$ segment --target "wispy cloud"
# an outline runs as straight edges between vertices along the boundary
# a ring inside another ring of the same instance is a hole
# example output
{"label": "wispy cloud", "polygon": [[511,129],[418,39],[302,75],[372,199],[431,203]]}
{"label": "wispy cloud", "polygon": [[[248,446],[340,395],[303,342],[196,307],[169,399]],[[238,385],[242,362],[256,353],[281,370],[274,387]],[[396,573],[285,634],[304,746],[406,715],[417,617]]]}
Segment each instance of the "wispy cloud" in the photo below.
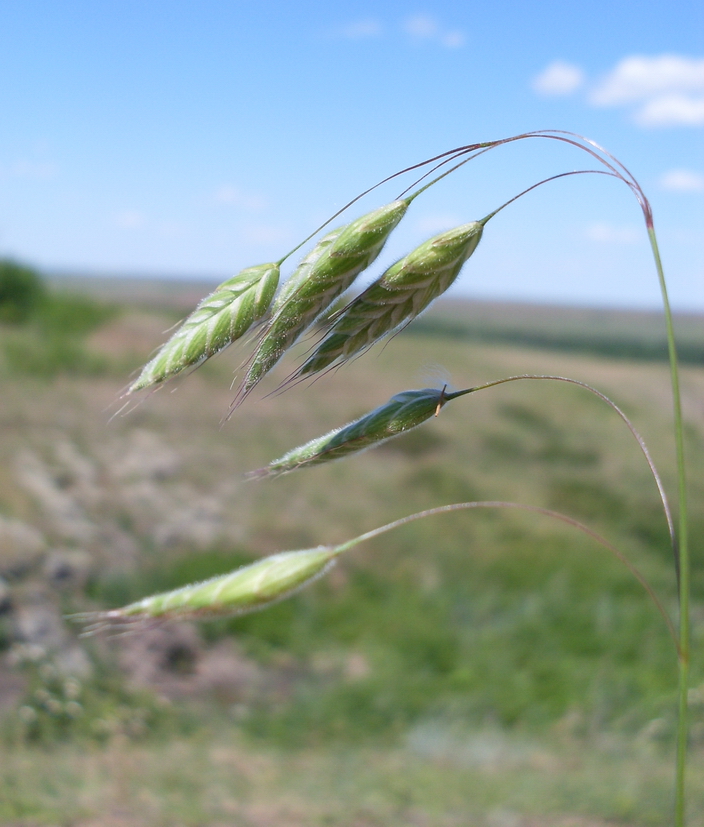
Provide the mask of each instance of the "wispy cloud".
{"label": "wispy cloud", "polygon": [[636,228],[632,226],[618,226],[602,222],[597,222],[587,227],[585,233],[586,237],[590,240],[600,243],[626,245],[637,243],[642,237],[642,233]]}
{"label": "wispy cloud", "polygon": [[355,40],[380,37],[383,32],[383,26],[379,20],[371,17],[366,17],[349,23],[342,26],[337,30],[337,34],[344,38]]}
{"label": "wispy cloud", "polygon": [[239,188],[229,184],[225,184],[218,188],[215,192],[213,197],[215,202],[222,206],[238,208],[251,212],[258,212],[266,208],[267,204],[266,199],[262,196],[256,193],[246,192]]}
{"label": "wispy cloud", "polygon": [[662,175],[659,182],[662,189],[678,192],[704,192],[704,175],[691,170],[681,169],[675,169],[667,172]]}
{"label": "wispy cloud", "polygon": [[50,162],[40,161],[31,161],[23,159],[19,159],[9,164],[3,165],[0,164],[0,178],[15,178],[35,180],[47,180],[55,177],[58,171],[56,164]]}
{"label": "wispy cloud", "polygon": [[146,222],[145,216],[139,211],[130,209],[121,211],[114,216],[114,221],[117,226],[123,229],[130,230],[138,229],[144,226]]}
{"label": "wispy cloud", "polygon": [[584,73],[581,68],[573,64],[560,60],[556,60],[550,64],[538,75],[532,81],[532,88],[539,94],[547,96],[565,96],[574,93],[584,82]]}
{"label": "wispy cloud", "polygon": [[459,30],[445,28],[432,15],[418,14],[407,18],[403,23],[403,31],[415,41],[424,41],[437,44],[445,48],[452,49],[460,48],[465,42],[464,33]]}
{"label": "wispy cloud", "polygon": [[593,105],[602,107],[623,106],[631,108],[635,122],[642,126],[659,127],[704,125],[704,59],[697,59],[676,55],[663,55],[654,57],[630,56],[623,59],[597,83],[590,93],[589,100]]}
{"label": "wispy cloud", "polygon": [[399,28],[404,35],[413,42],[417,44],[422,42],[452,50],[460,48],[465,45],[466,39],[464,32],[459,29],[444,26],[434,16],[426,14],[416,14],[406,18],[395,25],[387,25],[375,17],[365,17],[354,20],[339,26],[332,31],[332,36],[349,40],[360,40],[380,38],[391,34]]}

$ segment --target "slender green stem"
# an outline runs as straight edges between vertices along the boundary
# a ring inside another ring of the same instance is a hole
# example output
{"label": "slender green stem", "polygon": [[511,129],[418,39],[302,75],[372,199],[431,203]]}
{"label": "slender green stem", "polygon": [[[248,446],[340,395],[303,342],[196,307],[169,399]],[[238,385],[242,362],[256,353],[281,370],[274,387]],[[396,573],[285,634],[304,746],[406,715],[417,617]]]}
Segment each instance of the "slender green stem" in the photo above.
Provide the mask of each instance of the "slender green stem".
{"label": "slender green stem", "polygon": [[537,506],[501,501],[474,501],[446,505],[425,510],[399,519],[358,536],[335,547],[336,554],[341,554],[363,542],[419,519],[461,510],[485,508],[503,508],[521,510],[539,514],[558,520],[577,529],[593,539],[608,550],[621,562],[625,565],[643,587],[651,599],[663,619],[677,649],[677,633],[669,616],[644,575],[612,544],[596,532],[575,519],[561,513]]}
{"label": "slender green stem", "polygon": [[[439,160],[439,162],[427,175],[431,174],[435,170],[457,158],[482,148],[491,148],[500,141],[492,141],[463,146],[453,149],[434,157],[408,167],[390,175],[368,188],[348,202],[292,249],[277,261],[278,266],[282,264],[304,245],[350,207],[365,196],[386,183],[409,172]],[[421,190],[415,193],[408,199],[409,203],[419,194],[433,184],[445,177],[450,172],[446,172],[432,181]],[[465,159],[463,162],[452,168],[451,172],[471,159]]]}
{"label": "slender green stem", "polygon": [[690,613],[690,565],[688,543],[688,525],[685,456],[678,363],[672,316],[663,268],[653,222],[652,208],[642,188],[634,176],[624,165],[597,143],[575,133],[561,130],[540,130],[510,139],[542,138],[564,142],[588,153],[624,182],[634,194],[643,212],[657,271],[662,297],[666,324],[674,411],[674,426],[678,482],[679,516],[679,535],[674,547],[679,599],[679,640],[678,644],[679,672],[677,743],[675,796],[675,827],[684,827],[686,818],[686,773],[688,726],[688,713],[687,702],[689,675],[691,626]]}
{"label": "slender green stem", "polygon": [[688,524],[685,455],[678,363],[673,322],[661,258],[652,219],[648,222],[648,233],[660,283],[666,322],[673,399],[679,499],[679,555],[679,691],[677,737],[675,819],[676,827],[684,827],[686,818],[685,808],[686,802],[685,793],[688,731],[688,700],[691,628],[690,623],[690,564],[688,542]]}
{"label": "slender green stem", "polygon": [[601,170],[574,170],[569,172],[553,175],[527,188],[507,201],[482,219],[480,222],[483,226],[492,218],[504,209],[531,191],[545,184],[549,183],[558,179],[575,175],[588,174],[605,175],[623,180],[618,174]]}
{"label": "slender green stem", "polygon": [[490,381],[479,386],[444,394],[445,398],[449,400],[465,395],[511,382],[523,380],[547,380],[565,382],[585,389],[595,395],[611,407],[618,415],[626,425],[637,442],[644,456],[656,484],[667,522],[675,561],[675,566],[678,573],[677,543],[671,511],[663,483],[644,440],[623,410],[607,396],[589,384],[572,378],[556,375],[521,374]]}

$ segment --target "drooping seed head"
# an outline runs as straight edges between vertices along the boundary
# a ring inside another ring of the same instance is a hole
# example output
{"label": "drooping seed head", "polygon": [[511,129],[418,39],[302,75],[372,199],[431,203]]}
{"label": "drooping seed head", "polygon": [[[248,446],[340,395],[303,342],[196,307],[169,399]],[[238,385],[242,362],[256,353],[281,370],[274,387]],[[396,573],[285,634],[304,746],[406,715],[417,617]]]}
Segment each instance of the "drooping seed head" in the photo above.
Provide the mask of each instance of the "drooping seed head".
{"label": "drooping seed head", "polygon": [[316,256],[305,277],[296,283],[295,288],[286,292],[286,300],[278,304],[277,312],[267,326],[249,363],[247,373],[237,395],[241,401],[277,362],[283,354],[314,321],[328,308],[333,301],[351,285],[355,278],[377,258],[390,234],[404,216],[410,202],[406,199],[391,203],[359,218],[342,228],[332,242]]}
{"label": "drooping seed head", "polygon": [[322,464],[376,446],[421,424],[440,411],[448,399],[444,389],[426,388],[427,389],[405,391],[393,396],[388,402],[349,424],[290,451],[270,465],[251,474],[250,478],[258,478],[278,476],[305,466]]}
{"label": "drooping seed head", "polygon": [[205,581],[148,597],[119,609],[74,616],[78,619],[92,621],[86,633],[151,620],[215,618],[247,613],[267,606],[290,595],[325,573],[334,562],[339,547],[321,547],[313,549],[283,552],[269,556],[225,575],[214,577]]}
{"label": "drooping seed head", "polygon": [[278,284],[280,269],[278,264],[270,263],[245,269],[219,286],[215,291],[205,298],[144,368],[138,378],[129,389],[130,393],[165,381],[188,367],[198,365],[244,335],[254,323],[263,317],[268,311]]}
{"label": "drooping seed head", "polygon": [[463,265],[476,249],[483,232],[483,222],[471,222],[432,238],[395,263],[375,282],[356,298],[343,310],[326,337],[294,376],[301,376],[318,372],[338,360],[343,362],[418,316],[432,301],[447,290],[457,277]]}

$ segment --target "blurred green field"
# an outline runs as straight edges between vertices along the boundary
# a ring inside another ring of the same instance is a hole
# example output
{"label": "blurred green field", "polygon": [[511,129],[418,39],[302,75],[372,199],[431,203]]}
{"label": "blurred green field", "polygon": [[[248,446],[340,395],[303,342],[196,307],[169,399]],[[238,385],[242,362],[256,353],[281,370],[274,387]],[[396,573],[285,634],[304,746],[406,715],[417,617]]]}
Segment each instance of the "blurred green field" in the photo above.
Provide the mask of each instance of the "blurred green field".
{"label": "blurred green field", "polygon": [[[153,657],[132,638],[78,643],[93,665],[82,679],[82,715],[58,724],[35,698],[48,679],[39,666],[24,666],[24,683],[5,707],[4,738],[9,751],[0,771],[0,817],[8,824],[276,824],[533,826],[662,825],[671,811],[676,662],[668,631],[639,584],[609,553],[575,530],[534,514],[485,511],[431,518],[384,536],[347,555],[329,577],[286,602],[250,616],[188,627],[168,650],[174,656],[144,677],[134,661]],[[262,392],[224,421],[234,394],[229,385],[247,349],[232,350],[120,414],[119,392],[192,298],[194,285],[76,282],[41,319],[1,329],[0,516],[38,528],[48,546],[85,554],[83,576],[54,589],[40,560],[21,573],[0,557],[17,608],[33,590],[60,613],[112,606],[225,571],[265,553],[340,541],[419,509],[465,500],[509,500],[556,509],[585,522],[618,546],[645,573],[674,617],[675,582],[665,523],[652,479],[634,440],[613,411],[581,388],[549,382],[517,382],[457,400],[420,429],[359,457],[260,483],[242,477],[298,444],[353,419],[401,390],[449,382],[459,388],[522,372],[560,374],[593,384],[623,408],[645,437],[670,493],[675,489],[668,372],[650,316],[602,313],[600,326],[557,309],[443,303],[389,344],[308,386],[272,394],[306,349],[305,342],[262,383]],[[691,825],[704,825],[704,559],[704,427],[701,416],[704,396],[704,325],[685,319],[688,359],[682,376],[689,453],[693,548],[694,632]],[[0,626],[8,674],[16,646],[30,643],[10,610]],[[38,708],[37,721],[20,721],[20,706]],[[61,625],[65,648],[79,630]],[[53,359],[69,340],[75,356]],[[623,351],[623,341],[643,346]]]}

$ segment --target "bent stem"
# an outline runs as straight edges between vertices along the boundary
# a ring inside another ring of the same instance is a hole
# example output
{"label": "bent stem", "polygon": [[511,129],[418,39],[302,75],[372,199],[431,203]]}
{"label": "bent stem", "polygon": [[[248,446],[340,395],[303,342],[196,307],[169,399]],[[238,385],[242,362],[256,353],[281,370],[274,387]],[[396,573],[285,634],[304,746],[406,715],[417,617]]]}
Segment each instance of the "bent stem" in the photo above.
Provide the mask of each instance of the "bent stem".
{"label": "bent stem", "polygon": [[365,533],[335,547],[335,553],[340,554],[363,542],[377,537],[391,530],[420,519],[461,510],[484,508],[501,508],[521,510],[539,514],[558,520],[577,529],[593,539],[613,554],[618,560],[622,562],[644,588],[663,619],[676,648],[679,652],[677,634],[671,619],[646,578],[629,559],[612,544],[596,532],[578,521],[564,514],[537,506],[501,501],[474,501],[446,505],[429,509],[407,516]]}
{"label": "bent stem", "polygon": [[586,152],[627,185],[636,198],[643,213],[660,285],[666,326],[672,390],[678,486],[679,516],[679,535],[674,547],[678,580],[679,614],[679,639],[678,643],[679,669],[677,743],[675,794],[675,827],[684,827],[686,818],[685,784],[688,731],[688,712],[687,701],[689,674],[691,629],[690,606],[690,571],[686,477],[686,469],[678,362],[673,322],[664,273],[655,232],[651,205],[635,176],[616,158],[596,142],[574,132],[563,130],[537,130],[490,144],[488,148],[527,138],[540,138],[562,142]]}
{"label": "bent stem", "polygon": [[585,389],[598,397],[613,409],[626,425],[637,442],[645,458],[656,485],[667,522],[674,558],[674,562],[679,583],[679,570],[676,539],[671,511],[663,483],[644,440],[623,410],[607,396],[589,384],[572,378],[556,375],[521,374],[491,381],[478,386],[455,392],[445,393],[445,399],[450,400],[471,393],[491,388],[514,381],[525,380],[545,380],[565,382]]}

